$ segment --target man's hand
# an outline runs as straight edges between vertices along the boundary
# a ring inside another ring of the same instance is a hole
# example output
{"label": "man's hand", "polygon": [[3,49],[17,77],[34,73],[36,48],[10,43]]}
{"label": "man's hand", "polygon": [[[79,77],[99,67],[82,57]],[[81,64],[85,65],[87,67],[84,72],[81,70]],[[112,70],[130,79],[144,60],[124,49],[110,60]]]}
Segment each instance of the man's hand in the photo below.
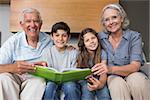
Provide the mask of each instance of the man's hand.
{"label": "man's hand", "polygon": [[35,68],[34,64],[26,62],[27,61],[19,61],[15,62],[12,66],[12,72],[14,73],[23,74],[29,72],[35,72]]}
{"label": "man's hand", "polygon": [[70,51],[73,50],[77,49],[72,45],[68,45],[66,49]]}
{"label": "man's hand", "polygon": [[47,67],[48,67],[48,66],[47,62],[43,61],[37,61],[39,62],[35,62],[32,64],[37,65]]}

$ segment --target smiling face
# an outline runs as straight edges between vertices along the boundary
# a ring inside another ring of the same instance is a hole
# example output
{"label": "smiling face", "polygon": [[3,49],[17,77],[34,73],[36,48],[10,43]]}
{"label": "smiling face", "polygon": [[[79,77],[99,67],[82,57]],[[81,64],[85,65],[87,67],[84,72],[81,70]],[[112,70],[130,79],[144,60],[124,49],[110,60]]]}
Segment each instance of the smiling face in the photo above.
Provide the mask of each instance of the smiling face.
{"label": "smiling face", "polygon": [[103,14],[103,24],[106,30],[112,33],[115,33],[121,30],[122,28],[123,19],[120,15],[118,11],[118,10],[110,8],[109,8],[105,10]]}
{"label": "smiling face", "polygon": [[96,50],[98,46],[98,40],[96,36],[90,32],[87,33],[83,35],[84,40],[84,44],[88,51],[88,52],[92,52]]}
{"label": "smiling face", "polygon": [[55,45],[57,49],[61,50],[62,49],[63,51],[69,39],[69,37],[66,31],[65,31],[61,29],[59,29],[59,31],[58,29],[56,33],[53,33],[52,37],[52,41],[53,40]]}
{"label": "smiling face", "polygon": [[33,12],[31,13],[26,13],[25,12],[23,21],[20,21],[20,24],[21,26],[25,32],[28,38],[29,37],[37,37],[39,34],[42,24],[42,22],[37,13]]}

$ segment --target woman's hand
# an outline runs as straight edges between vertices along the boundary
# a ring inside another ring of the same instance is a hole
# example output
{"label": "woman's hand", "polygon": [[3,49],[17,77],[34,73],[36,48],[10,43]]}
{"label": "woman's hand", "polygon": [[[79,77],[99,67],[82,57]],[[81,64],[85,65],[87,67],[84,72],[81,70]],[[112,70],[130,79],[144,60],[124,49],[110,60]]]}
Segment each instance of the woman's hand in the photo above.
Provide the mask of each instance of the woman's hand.
{"label": "woman's hand", "polygon": [[100,75],[108,73],[108,69],[106,64],[104,63],[98,63],[96,64],[92,67],[92,71],[94,75],[96,75],[100,76]]}
{"label": "woman's hand", "polygon": [[89,91],[91,91],[99,89],[103,87],[104,85],[102,82],[95,78],[96,77],[91,76],[90,78],[89,76],[87,80],[88,82],[87,86]]}

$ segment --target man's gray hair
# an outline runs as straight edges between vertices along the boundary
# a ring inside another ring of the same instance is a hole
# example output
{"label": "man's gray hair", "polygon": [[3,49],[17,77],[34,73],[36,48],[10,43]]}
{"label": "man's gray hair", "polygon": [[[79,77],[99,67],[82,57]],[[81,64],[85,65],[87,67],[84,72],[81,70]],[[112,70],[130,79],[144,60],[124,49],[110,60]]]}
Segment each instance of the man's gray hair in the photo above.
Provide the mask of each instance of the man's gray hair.
{"label": "man's gray hair", "polygon": [[39,18],[40,22],[42,22],[42,19],[40,13],[37,9],[33,8],[25,8],[27,9],[23,9],[21,14],[20,17],[20,21],[24,21],[24,15],[28,13],[36,13]]}

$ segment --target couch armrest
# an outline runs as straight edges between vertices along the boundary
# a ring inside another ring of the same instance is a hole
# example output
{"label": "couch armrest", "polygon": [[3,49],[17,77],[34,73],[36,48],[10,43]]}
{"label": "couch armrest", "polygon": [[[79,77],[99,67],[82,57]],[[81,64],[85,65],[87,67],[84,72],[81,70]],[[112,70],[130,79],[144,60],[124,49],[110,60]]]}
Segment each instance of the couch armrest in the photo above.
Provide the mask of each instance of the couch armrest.
{"label": "couch armrest", "polygon": [[143,65],[145,66],[143,66],[139,69],[142,70],[148,77],[150,80],[150,62],[147,62]]}

